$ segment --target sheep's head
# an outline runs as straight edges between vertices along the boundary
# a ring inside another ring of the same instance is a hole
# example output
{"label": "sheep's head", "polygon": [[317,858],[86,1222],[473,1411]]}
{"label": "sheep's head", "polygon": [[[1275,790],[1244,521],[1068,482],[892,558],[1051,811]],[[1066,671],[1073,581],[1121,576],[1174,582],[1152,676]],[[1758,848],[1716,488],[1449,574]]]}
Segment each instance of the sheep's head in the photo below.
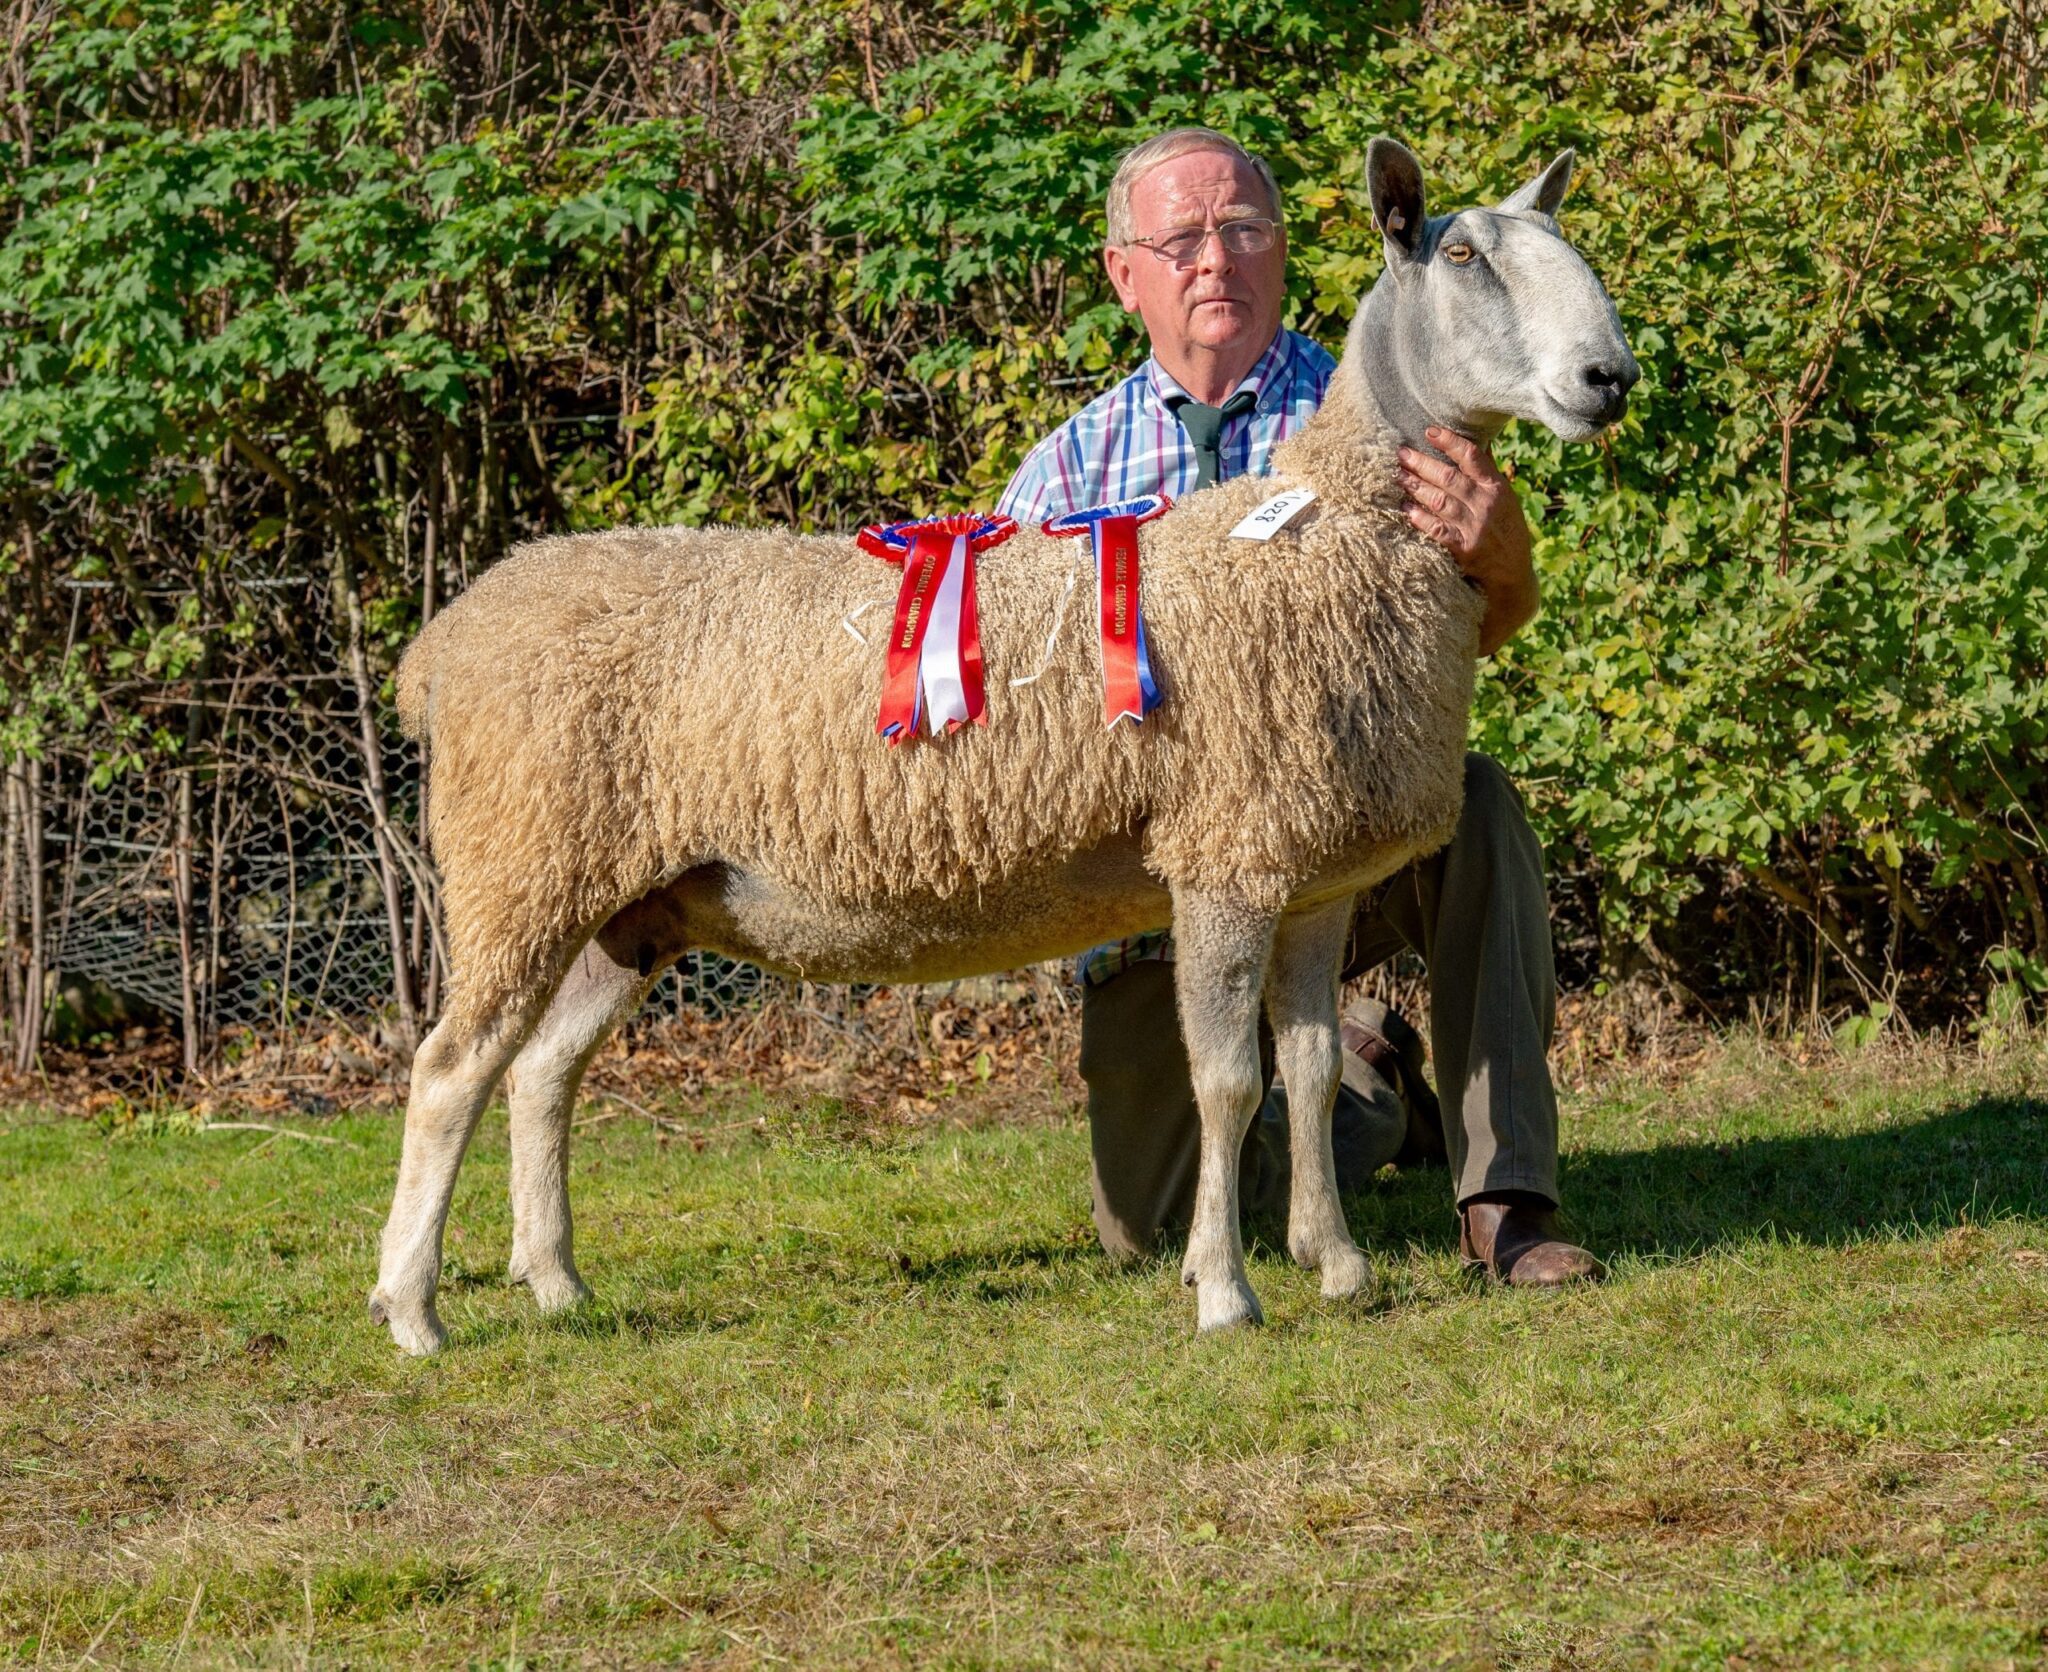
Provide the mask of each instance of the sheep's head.
{"label": "sheep's head", "polygon": [[1392,139],[1377,138],[1367,152],[1368,187],[1376,224],[1384,235],[1387,274],[1372,295],[1375,307],[1392,306],[1383,345],[1398,361],[1399,379],[1432,422],[1488,437],[1512,416],[1542,423],[1567,440],[1587,440],[1619,419],[1640,373],[1611,301],[1597,276],[1565,239],[1554,217],[1569,185],[1575,153],[1567,149],[1527,184],[1496,206],[1426,216],[1421,167],[1414,154]]}

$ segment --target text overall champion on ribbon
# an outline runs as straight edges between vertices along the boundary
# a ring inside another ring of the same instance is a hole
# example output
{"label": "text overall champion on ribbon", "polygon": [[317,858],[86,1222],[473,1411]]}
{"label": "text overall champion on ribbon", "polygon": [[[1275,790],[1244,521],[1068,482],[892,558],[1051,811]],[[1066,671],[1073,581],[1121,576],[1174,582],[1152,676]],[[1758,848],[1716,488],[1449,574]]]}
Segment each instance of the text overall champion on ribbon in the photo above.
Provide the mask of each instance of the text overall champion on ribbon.
{"label": "text overall champion on ribbon", "polygon": [[922,716],[931,735],[971,722],[986,723],[985,685],[974,577],[974,555],[1009,538],[1018,527],[1011,518],[962,514],[925,521],[863,527],[856,538],[860,548],[904,568],[886,658],[876,732],[894,744],[914,735]]}

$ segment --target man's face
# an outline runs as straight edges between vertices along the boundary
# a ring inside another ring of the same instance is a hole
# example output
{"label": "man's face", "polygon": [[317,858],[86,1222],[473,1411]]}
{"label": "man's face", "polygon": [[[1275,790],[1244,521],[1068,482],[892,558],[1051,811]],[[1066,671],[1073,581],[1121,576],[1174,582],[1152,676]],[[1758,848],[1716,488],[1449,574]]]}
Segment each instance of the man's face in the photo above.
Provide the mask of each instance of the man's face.
{"label": "man's face", "polygon": [[[1157,350],[1182,359],[1193,353],[1265,348],[1278,330],[1284,298],[1285,233],[1268,250],[1248,255],[1231,255],[1218,237],[1209,237],[1185,264],[1160,258],[1138,245],[1105,248],[1105,267],[1125,309],[1139,313]],[[1236,219],[1273,217],[1274,210],[1262,182],[1249,166],[1226,152],[1196,151],[1158,164],[1138,179],[1130,195],[1134,236],[1153,240],[1180,229],[1211,227]]]}

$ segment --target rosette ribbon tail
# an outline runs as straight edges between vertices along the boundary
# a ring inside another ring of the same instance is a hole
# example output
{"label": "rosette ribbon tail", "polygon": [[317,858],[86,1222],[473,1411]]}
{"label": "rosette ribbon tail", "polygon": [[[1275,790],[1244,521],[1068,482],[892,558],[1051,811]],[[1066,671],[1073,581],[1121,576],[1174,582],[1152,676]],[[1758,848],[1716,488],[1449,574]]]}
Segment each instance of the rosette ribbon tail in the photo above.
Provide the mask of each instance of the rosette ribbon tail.
{"label": "rosette ribbon tail", "polygon": [[979,627],[974,555],[1009,538],[1017,528],[1012,518],[968,513],[924,521],[862,527],[856,539],[860,549],[904,568],[886,654],[876,731],[893,745],[914,736],[921,718],[934,736],[971,722],[986,724],[985,665]]}
{"label": "rosette ribbon tail", "polygon": [[920,714],[924,646],[930,631],[935,595],[943,582],[955,542],[953,537],[934,531],[919,531],[903,561],[903,572],[888,645],[876,732],[894,744],[914,735]]}
{"label": "rosette ribbon tail", "polygon": [[1167,495],[1159,494],[1110,505],[1089,508],[1048,519],[1041,528],[1048,536],[1089,536],[1098,578],[1098,624],[1102,658],[1104,723],[1110,729],[1126,718],[1138,724],[1161,704],[1162,696],[1150,660],[1141,605],[1138,526],[1163,514],[1173,503]]}
{"label": "rosette ribbon tail", "polygon": [[1141,627],[1136,517],[1116,514],[1096,520],[1091,529],[1098,580],[1100,637],[1103,683],[1103,713],[1105,726],[1111,728],[1126,719],[1141,723],[1148,709],[1144,681],[1140,674]]}
{"label": "rosette ribbon tail", "polygon": [[1162,696],[1151,667],[1145,625],[1142,614],[1138,614],[1137,620],[1136,671],[1142,698],[1140,720],[1155,710],[1161,704]]}

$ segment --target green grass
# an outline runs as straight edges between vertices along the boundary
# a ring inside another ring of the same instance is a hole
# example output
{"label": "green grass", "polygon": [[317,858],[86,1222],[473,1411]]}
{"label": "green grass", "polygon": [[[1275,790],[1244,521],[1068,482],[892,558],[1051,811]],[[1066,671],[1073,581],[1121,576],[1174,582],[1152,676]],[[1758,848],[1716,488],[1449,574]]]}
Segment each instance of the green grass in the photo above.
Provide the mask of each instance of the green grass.
{"label": "green grass", "polygon": [[[745,1664],[1710,1666],[2040,1663],[2048,1642],[2048,1104],[2028,1093],[2041,1062],[1797,1073],[1731,1057],[1681,1092],[1619,1091],[1569,1105],[1566,1187],[1578,1230],[1615,1263],[1605,1288],[1546,1299],[1474,1288],[1456,1269],[1444,1174],[1388,1178],[1352,1207],[1384,1291],[1369,1311],[1330,1305],[1264,1241],[1251,1268],[1271,1323],[1261,1332],[1197,1341],[1173,1260],[1118,1274],[1092,1248],[1082,1126],[959,1121],[876,1142],[820,1106],[714,1134],[702,1152],[620,1117],[578,1134],[574,1186],[581,1262],[600,1299],[577,1316],[543,1322],[501,1276],[508,1240],[502,1117],[487,1119],[458,1190],[442,1306],[453,1340],[436,1361],[401,1361],[363,1313],[399,1138],[394,1118],[364,1115],[308,1127],[354,1148],[144,1121],[121,1133],[22,1109],[0,1118],[0,1653],[22,1664]],[[735,1111],[669,1108],[710,1129]]]}

